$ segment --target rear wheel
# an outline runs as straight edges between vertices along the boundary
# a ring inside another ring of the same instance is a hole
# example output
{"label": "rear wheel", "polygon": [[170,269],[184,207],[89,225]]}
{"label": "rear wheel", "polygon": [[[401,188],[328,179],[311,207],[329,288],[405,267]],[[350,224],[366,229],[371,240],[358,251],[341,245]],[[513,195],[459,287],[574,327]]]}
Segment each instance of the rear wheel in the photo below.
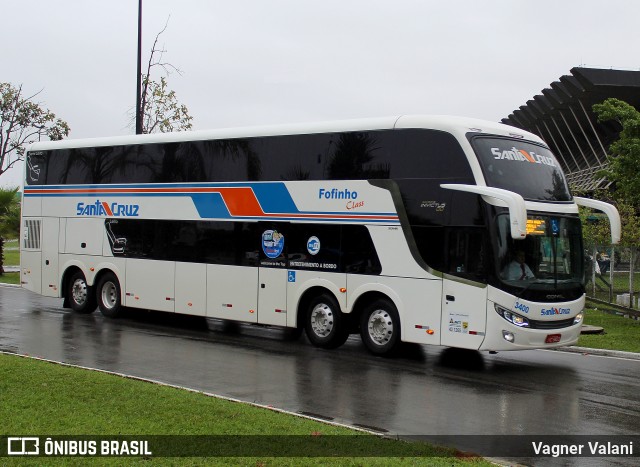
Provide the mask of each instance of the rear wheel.
{"label": "rear wheel", "polygon": [[363,342],[370,352],[379,355],[389,355],[396,347],[400,341],[400,322],[395,305],[387,299],[378,299],[366,307],[361,317],[360,330]]}
{"label": "rear wheel", "polygon": [[305,324],[305,328],[307,336],[313,345],[323,348],[330,349],[336,348],[342,345],[348,337],[348,333],[347,324],[336,300],[330,294],[322,294],[312,300],[309,304],[306,315]]}
{"label": "rear wheel", "polygon": [[78,270],[71,277],[68,284],[67,295],[69,304],[72,310],[79,313],[92,313],[96,308],[96,303],[93,288],[88,286],[85,276],[82,271]]}
{"label": "rear wheel", "polygon": [[96,293],[99,308],[103,315],[110,318],[114,318],[120,315],[122,311],[120,285],[116,275],[110,272],[104,275],[98,282]]}

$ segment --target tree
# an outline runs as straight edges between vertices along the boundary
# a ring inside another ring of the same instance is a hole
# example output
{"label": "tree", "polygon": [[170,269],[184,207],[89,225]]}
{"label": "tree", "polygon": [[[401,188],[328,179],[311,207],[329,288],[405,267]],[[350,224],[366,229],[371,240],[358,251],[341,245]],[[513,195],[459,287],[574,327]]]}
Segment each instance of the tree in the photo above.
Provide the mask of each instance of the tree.
{"label": "tree", "polygon": [[66,122],[56,117],[54,113],[33,100],[38,93],[28,97],[23,96],[22,85],[15,87],[9,83],[0,83],[0,176],[14,166],[18,161],[22,160],[27,146],[33,142],[39,141],[46,137],[51,140],[59,140],[69,135],[70,128]]}
{"label": "tree", "polygon": [[[164,49],[157,48],[160,35],[167,29],[168,20],[164,28],[157,34],[153,45],[147,67],[147,73],[142,75],[142,85],[141,96],[142,132],[146,134],[157,132],[166,132],[190,130],[192,126],[192,118],[189,114],[188,109],[184,104],[180,104],[174,91],[168,89],[166,76],[161,77],[159,82],[151,79],[152,68],[161,67],[168,76],[173,70],[181,74],[180,70],[171,64],[163,61]],[[135,125],[135,114],[132,124]]]}
{"label": "tree", "polygon": [[599,104],[594,105],[593,109],[600,122],[613,120],[622,127],[618,140],[612,143],[609,149],[608,166],[602,173],[614,186],[611,196],[619,211],[622,219],[622,244],[630,248],[630,264],[629,291],[632,298],[634,293],[634,270],[637,248],[640,243],[640,178],[637,174],[640,174],[640,112],[626,102],[614,98],[610,98]]}
{"label": "tree", "polygon": [[192,127],[192,118],[188,112],[188,108],[183,104],[179,104],[175,92],[167,89],[167,82],[165,77],[161,77],[159,82],[151,80],[147,74],[143,78],[143,84],[144,94],[141,105],[143,110],[142,113],[143,117],[142,121],[143,133],[166,132],[190,130]]}
{"label": "tree", "polygon": [[607,168],[602,172],[615,186],[614,197],[624,199],[635,208],[636,212],[640,213],[640,170],[640,112],[630,105],[618,99],[611,98],[593,106],[593,110],[597,115],[600,122],[613,120],[622,127],[618,140],[612,143],[609,149],[608,164]]}
{"label": "tree", "polygon": [[15,238],[19,236],[20,222],[20,200],[18,192],[18,188],[0,188],[0,275],[4,274],[4,243],[6,238]]}

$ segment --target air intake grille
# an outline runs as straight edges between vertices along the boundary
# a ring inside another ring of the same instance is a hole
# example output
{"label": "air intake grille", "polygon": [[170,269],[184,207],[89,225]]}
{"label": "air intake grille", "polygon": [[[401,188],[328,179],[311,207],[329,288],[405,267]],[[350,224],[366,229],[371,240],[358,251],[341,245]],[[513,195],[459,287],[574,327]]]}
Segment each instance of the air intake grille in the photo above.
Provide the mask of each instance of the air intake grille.
{"label": "air intake grille", "polygon": [[40,249],[41,239],[41,219],[33,220],[35,219],[25,220],[24,228],[23,249]]}
{"label": "air intake grille", "polygon": [[574,325],[574,318],[568,318],[570,319],[551,321],[545,321],[529,320],[529,327],[532,329],[545,329],[549,330],[558,329],[569,327]]}

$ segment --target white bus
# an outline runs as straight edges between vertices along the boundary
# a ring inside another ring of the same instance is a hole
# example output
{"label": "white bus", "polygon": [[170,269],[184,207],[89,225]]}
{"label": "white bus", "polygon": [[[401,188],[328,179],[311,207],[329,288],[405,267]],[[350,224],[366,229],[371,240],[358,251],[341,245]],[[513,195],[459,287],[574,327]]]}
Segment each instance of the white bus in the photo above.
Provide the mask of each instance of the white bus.
{"label": "white bus", "polygon": [[400,341],[493,351],[556,347],[574,344],[579,336],[585,303],[584,254],[577,205],[582,203],[608,213],[614,243],[620,236],[620,218],[615,208],[602,202],[572,197],[558,161],[539,137],[515,128],[491,122],[449,117],[403,116],[383,119],[35,143],[27,150],[22,210],[21,286],[38,294],[64,298],[64,305],[84,314],[99,308],[106,317],[117,317],[125,306],[305,330],[312,344],[329,349],[342,345],[350,334],[359,332],[366,347],[375,354],[389,354]]}

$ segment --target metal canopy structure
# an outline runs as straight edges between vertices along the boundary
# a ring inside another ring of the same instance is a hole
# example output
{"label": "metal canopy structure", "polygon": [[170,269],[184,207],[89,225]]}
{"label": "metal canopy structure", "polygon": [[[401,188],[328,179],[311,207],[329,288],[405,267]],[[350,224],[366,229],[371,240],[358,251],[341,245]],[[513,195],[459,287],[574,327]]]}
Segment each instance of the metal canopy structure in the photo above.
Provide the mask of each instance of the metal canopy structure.
{"label": "metal canopy structure", "polygon": [[611,97],[620,99],[640,110],[640,71],[630,71],[576,67],[571,69],[570,74],[562,77],[521,106],[506,118],[502,119],[503,123],[529,131],[538,135],[546,142],[558,158],[573,189],[589,191],[609,186],[609,182],[596,174],[607,164],[608,147],[618,137],[621,127],[617,122],[599,122],[591,109],[593,105]]}

